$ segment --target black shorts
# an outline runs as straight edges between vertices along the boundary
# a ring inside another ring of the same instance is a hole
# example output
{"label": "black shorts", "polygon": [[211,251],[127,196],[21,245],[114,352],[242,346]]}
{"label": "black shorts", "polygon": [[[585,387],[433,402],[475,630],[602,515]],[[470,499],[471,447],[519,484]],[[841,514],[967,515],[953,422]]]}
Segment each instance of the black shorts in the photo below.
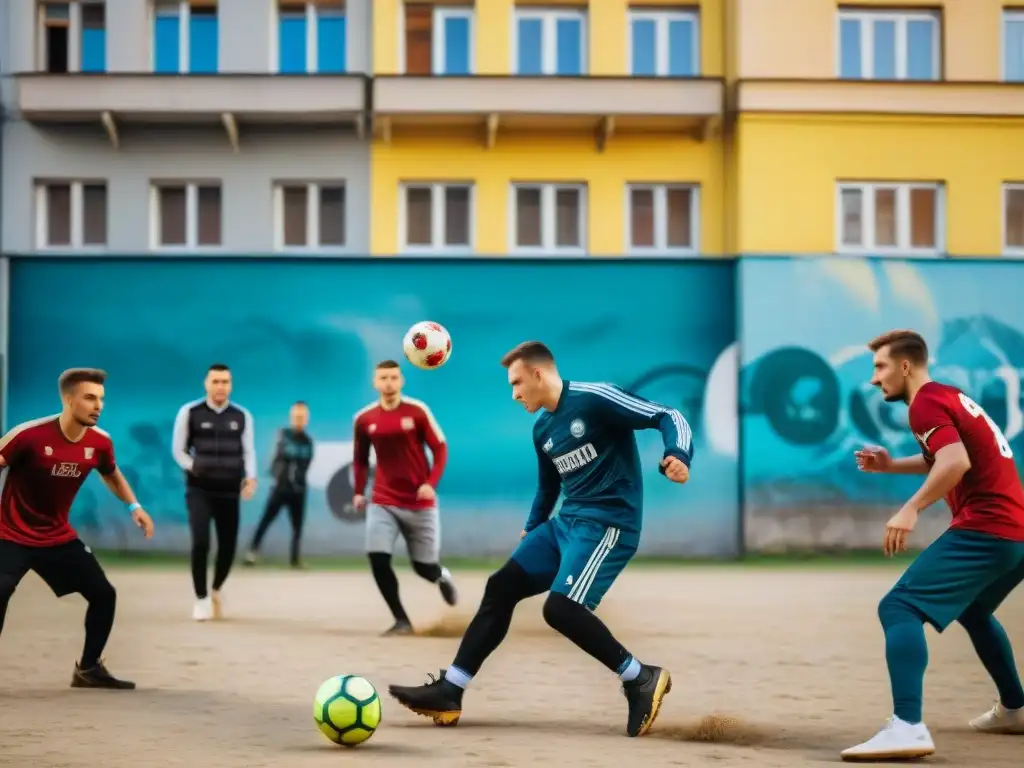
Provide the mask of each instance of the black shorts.
{"label": "black shorts", "polygon": [[28,546],[7,540],[0,540],[0,576],[7,577],[17,585],[28,571],[33,571],[46,583],[58,598],[78,592],[107,581],[104,571],[92,552],[79,538],[69,542],[53,546],[39,547]]}

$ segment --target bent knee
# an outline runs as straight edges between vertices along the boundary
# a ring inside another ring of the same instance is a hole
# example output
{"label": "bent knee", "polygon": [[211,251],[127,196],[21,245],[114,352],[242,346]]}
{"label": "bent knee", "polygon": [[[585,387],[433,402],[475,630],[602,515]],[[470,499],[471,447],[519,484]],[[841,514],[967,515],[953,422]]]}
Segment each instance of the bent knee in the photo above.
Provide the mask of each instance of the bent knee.
{"label": "bent knee", "polygon": [[81,590],[81,594],[88,602],[98,604],[108,604],[112,605],[116,604],[117,595],[116,590],[112,584],[108,579],[103,578]]}
{"label": "bent knee", "polygon": [[975,603],[967,608],[956,620],[969,632],[987,625],[993,618],[993,612]]}
{"label": "bent knee", "polygon": [[919,621],[923,623],[924,619],[920,612],[913,605],[906,591],[897,587],[889,591],[879,602],[877,612],[880,623],[885,628],[907,621]]}
{"label": "bent knee", "polygon": [[499,569],[490,575],[486,583],[484,594],[484,600],[494,603],[515,604],[534,593],[528,575],[518,563],[510,559]]}
{"label": "bent knee", "polygon": [[566,596],[557,592],[550,592],[545,600],[542,613],[546,623],[554,629],[558,630],[566,624],[567,618],[572,612],[575,606],[580,605]]}

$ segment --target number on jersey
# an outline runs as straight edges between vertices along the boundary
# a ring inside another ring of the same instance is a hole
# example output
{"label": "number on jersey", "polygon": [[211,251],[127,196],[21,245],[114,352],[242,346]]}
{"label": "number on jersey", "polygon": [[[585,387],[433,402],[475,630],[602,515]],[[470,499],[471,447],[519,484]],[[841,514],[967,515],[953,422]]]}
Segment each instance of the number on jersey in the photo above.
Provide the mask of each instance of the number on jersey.
{"label": "number on jersey", "polygon": [[969,415],[975,418],[983,418],[991,430],[994,436],[1001,456],[1008,459],[1013,459],[1013,453],[1008,441],[999,427],[988,415],[983,408],[965,394],[960,393],[959,398],[962,405]]}

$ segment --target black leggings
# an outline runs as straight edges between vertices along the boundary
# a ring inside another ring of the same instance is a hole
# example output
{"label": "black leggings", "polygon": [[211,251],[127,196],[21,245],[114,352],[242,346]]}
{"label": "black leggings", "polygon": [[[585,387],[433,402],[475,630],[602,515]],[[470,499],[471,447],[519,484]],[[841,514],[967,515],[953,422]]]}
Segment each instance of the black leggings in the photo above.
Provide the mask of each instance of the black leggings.
{"label": "black leggings", "polygon": [[216,531],[217,541],[213,587],[216,592],[222,587],[231,570],[236,552],[240,520],[240,494],[218,495],[190,489],[186,495],[192,541],[191,558],[191,567],[195,596],[201,599],[207,597],[207,571],[211,540],[211,520]]}
{"label": "black leggings", "polygon": [[265,535],[283,507],[287,507],[292,529],[292,534],[290,550],[290,560],[292,565],[299,565],[300,545],[304,518],[305,492],[275,489],[271,494],[262,517],[257,526],[250,549],[254,552],[258,551]]}

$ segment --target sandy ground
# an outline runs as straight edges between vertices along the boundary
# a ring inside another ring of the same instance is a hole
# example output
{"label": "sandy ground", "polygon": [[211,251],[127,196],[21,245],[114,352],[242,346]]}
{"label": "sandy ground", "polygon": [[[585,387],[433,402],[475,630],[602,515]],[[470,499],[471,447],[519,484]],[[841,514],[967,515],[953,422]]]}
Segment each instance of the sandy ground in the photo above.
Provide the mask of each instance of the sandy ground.
{"label": "sandy ground", "polygon": [[[118,621],[106,656],[112,671],[140,683],[135,693],[68,690],[72,664],[80,650],[84,604],[76,595],[59,602],[30,574],[12,602],[0,648],[0,765],[24,768],[234,767],[372,765],[378,768],[418,766],[617,766],[637,758],[652,766],[729,766],[767,768],[838,763],[838,751],[872,735],[891,711],[875,605],[897,573],[878,567],[828,572],[715,568],[670,570],[632,569],[616,585],[599,612],[637,656],[671,668],[675,685],[653,730],[643,740],[624,737],[625,705],[616,679],[542,624],[539,599],[522,605],[506,644],[489,661],[467,695],[463,720],[456,729],[442,729],[402,709],[385,695],[388,682],[417,683],[450,661],[458,641],[453,637],[377,638],[388,618],[368,574],[236,570],[228,587],[230,617],[214,624],[191,622],[189,578],[185,571],[111,570],[119,595]],[[926,716],[940,751],[930,762],[949,765],[1020,766],[1024,738],[973,735],[965,721],[988,708],[995,694],[963,631],[956,626],[939,639],[929,630],[932,665],[926,683]],[[363,673],[384,693],[383,725],[370,741],[352,751],[333,746],[317,732],[311,718],[312,695],[323,678],[342,673]],[[449,615],[433,588],[402,571],[403,596],[416,622],[457,631],[481,596],[483,574],[463,574],[461,608]],[[1015,594],[1000,613],[1011,637],[1024,643],[1024,597]]]}

